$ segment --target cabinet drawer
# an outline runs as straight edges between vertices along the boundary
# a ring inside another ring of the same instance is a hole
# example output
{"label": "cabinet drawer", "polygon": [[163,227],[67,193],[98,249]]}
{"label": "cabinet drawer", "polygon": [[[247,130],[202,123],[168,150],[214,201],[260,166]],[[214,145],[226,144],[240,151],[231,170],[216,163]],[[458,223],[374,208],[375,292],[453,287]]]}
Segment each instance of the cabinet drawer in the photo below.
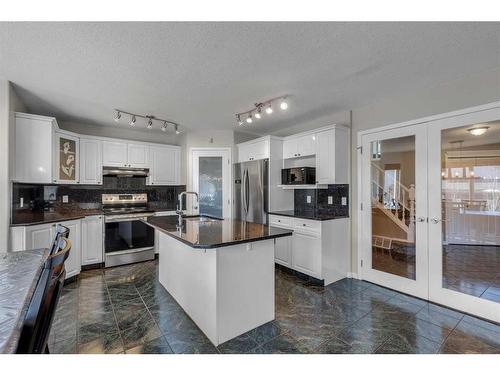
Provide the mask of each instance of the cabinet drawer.
{"label": "cabinet drawer", "polygon": [[321,223],[322,222],[318,221],[303,219],[295,219],[294,222],[294,228],[298,230],[314,231],[315,232],[320,233],[321,231]]}
{"label": "cabinet drawer", "polygon": [[292,218],[288,217],[281,216],[269,215],[269,221],[270,225],[273,225],[285,227],[290,227],[290,229],[293,225],[292,222]]}

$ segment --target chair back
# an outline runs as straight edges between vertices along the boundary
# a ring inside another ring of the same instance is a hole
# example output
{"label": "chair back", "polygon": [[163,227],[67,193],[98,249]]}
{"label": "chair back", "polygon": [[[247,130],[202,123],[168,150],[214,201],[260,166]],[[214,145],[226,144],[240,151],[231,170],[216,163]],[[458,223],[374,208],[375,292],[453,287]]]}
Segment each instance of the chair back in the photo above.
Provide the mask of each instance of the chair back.
{"label": "chair back", "polygon": [[18,344],[17,353],[48,353],[47,343],[55,312],[64,283],[66,273],[64,267],[64,262],[68,258],[71,248],[71,241],[61,235],[57,245],[55,254],[50,255],[43,270],[31,301],[23,323],[20,340]]}
{"label": "chair back", "polygon": [[66,227],[60,224],[59,223],[56,227],[56,231],[50,250],[49,254],[51,255],[58,251],[59,242],[61,238],[68,238],[70,230]]}

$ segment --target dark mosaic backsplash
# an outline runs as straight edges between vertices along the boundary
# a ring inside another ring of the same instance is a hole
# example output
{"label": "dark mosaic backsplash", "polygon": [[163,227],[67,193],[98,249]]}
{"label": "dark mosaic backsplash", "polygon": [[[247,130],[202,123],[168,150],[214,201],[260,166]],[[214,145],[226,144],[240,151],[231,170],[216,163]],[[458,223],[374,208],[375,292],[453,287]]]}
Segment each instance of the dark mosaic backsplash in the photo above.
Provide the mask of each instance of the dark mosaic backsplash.
{"label": "dark mosaic backsplash", "polygon": [[91,185],[57,185],[27,184],[13,183],[12,206],[14,210],[19,208],[20,197],[24,197],[24,210],[28,207],[34,210],[43,210],[61,204],[63,195],[68,195],[69,203],[78,204],[83,207],[88,208],[99,208],[101,204],[101,194],[128,193],[147,193],[150,206],[168,210],[172,210],[176,209],[177,197],[179,193],[186,190],[185,185],[173,186],[147,186],[145,177],[121,177],[103,176],[103,186]]}
{"label": "dark mosaic backsplash", "polygon": [[[294,194],[294,210],[298,212],[323,215],[327,214],[335,216],[349,216],[349,184],[340,184],[338,185],[328,185],[328,188],[324,189],[295,189]],[[341,205],[341,197],[347,197],[347,205]],[[328,196],[333,196],[333,204],[329,205],[328,202]],[[307,203],[307,196],[311,196],[311,203]]]}

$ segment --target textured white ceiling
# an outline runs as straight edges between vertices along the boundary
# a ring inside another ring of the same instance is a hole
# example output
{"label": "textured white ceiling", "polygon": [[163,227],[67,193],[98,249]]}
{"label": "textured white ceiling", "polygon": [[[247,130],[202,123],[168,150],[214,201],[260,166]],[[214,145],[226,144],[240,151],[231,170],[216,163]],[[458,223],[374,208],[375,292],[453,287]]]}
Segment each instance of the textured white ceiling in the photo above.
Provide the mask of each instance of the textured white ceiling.
{"label": "textured white ceiling", "polygon": [[14,83],[18,94],[31,112],[54,115],[63,121],[115,126],[113,108],[163,117],[181,123],[185,129],[235,129],[234,113],[250,109],[255,102],[284,94],[291,94],[290,110],[247,127],[246,131],[263,134],[271,133],[340,111],[359,108],[376,100],[418,87],[446,82],[500,66],[500,23],[270,23],[0,23],[0,75]]}

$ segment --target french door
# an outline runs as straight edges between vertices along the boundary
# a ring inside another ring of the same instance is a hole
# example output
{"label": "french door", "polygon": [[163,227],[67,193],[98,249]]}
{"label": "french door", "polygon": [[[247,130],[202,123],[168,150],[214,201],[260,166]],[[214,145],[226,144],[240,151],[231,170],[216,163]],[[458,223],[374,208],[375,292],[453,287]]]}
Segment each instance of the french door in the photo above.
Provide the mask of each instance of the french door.
{"label": "french door", "polygon": [[363,279],[500,323],[500,108],[497,107],[377,132],[361,135],[362,152],[361,185],[362,204],[360,234],[362,261],[361,275]]}
{"label": "french door", "polygon": [[363,262],[362,275],[363,279],[394,289],[423,298],[427,298],[428,289],[427,228],[426,224],[427,210],[427,175],[426,171],[427,153],[427,136],[426,127],[417,125],[363,135],[362,140],[362,226]]}

